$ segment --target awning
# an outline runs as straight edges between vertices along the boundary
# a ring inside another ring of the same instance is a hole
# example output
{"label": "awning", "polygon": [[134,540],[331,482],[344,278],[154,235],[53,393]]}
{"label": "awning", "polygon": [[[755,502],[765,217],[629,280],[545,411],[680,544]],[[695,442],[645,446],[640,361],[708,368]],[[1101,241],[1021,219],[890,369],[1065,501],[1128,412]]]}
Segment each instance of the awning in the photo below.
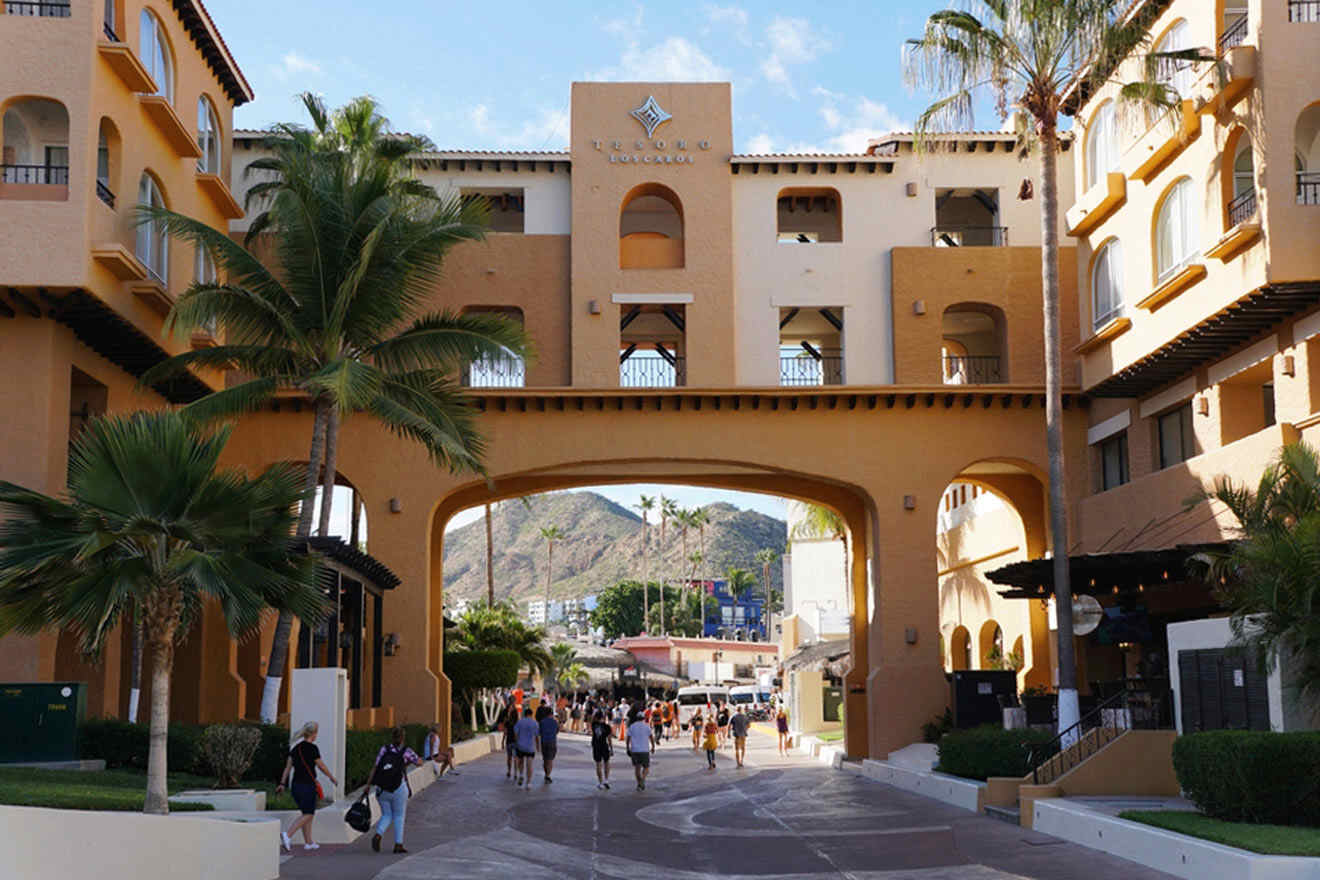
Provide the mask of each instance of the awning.
{"label": "awning", "polygon": [[380,561],[333,536],[323,537],[316,536],[303,539],[310,548],[324,557],[338,563],[363,579],[372,583],[381,590],[392,589],[401,583],[401,579]]}
{"label": "awning", "polygon": [[[1148,588],[1165,584],[1181,583],[1196,579],[1188,570],[1187,561],[1197,553],[1222,551],[1229,545],[1225,542],[1181,545],[1172,548],[1101,554],[1082,554],[1069,557],[1070,582],[1073,593],[1097,596],[1114,593],[1142,592]],[[1033,599],[1046,599],[1053,593],[1053,560],[1048,557],[1013,563],[985,573],[989,581],[1013,588],[999,591],[1004,598]]]}
{"label": "awning", "polygon": [[846,638],[823,641],[799,647],[782,662],[781,666],[785,672],[807,669],[822,669],[836,676],[842,676],[851,670],[851,640]]}

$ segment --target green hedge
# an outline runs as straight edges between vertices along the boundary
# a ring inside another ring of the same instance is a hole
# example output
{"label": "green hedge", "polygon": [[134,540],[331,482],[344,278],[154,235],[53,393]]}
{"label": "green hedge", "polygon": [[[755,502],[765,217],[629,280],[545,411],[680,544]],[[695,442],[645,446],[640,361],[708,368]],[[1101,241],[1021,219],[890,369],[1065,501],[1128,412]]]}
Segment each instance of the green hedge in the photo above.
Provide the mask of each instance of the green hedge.
{"label": "green hedge", "polygon": [[[391,741],[392,727],[372,730],[347,730],[346,735],[346,754],[345,791],[351,791],[364,784],[370,774],[380,749]],[[431,725],[415,723],[404,725],[406,746],[413,749],[420,757],[423,753],[423,743]]]}
{"label": "green hedge", "polygon": [[1262,731],[1209,731],[1182,736],[1176,740],[1173,749],[1173,764],[1179,783],[1189,799],[1207,816],[1227,821],[1282,825],[1320,826],[1320,732],[1277,733]]}
{"label": "green hedge", "polygon": [[1037,764],[1051,755],[1046,749],[1055,737],[1051,732],[1026,729],[1008,730],[992,725],[970,729],[949,731],[943,735],[938,744],[939,763],[936,769],[940,772],[981,781],[993,776],[1022,777],[1033,769],[1029,750],[1034,747]]}
{"label": "green hedge", "polygon": [[[94,719],[83,722],[79,732],[79,755],[85,759],[104,759],[108,768],[146,769],[149,746],[149,729],[147,725],[107,719]],[[203,726],[176,724],[168,726],[167,762],[170,771],[206,776],[211,772],[201,752],[199,743]],[[243,779],[279,780],[289,748],[289,730],[275,725],[252,725],[260,728],[262,739],[252,764]]]}

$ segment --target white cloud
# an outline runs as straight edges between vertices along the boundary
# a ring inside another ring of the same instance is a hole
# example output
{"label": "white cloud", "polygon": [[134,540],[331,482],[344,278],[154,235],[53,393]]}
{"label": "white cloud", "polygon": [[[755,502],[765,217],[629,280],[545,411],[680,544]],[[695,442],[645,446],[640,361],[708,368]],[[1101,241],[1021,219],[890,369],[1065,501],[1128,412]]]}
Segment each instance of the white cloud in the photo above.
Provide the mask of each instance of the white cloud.
{"label": "white cloud", "polygon": [[889,132],[906,130],[911,127],[884,104],[863,96],[850,96],[816,87],[811,93],[823,101],[818,109],[826,135],[821,141],[796,143],[784,148],[785,152],[800,153],[824,152],[835,153],[859,153],[865,150],[869,140]]}
{"label": "white cloud", "polygon": [[763,132],[755,136],[748,141],[746,147],[746,152],[753,154],[764,154],[773,152],[774,140],[768,133]]}
{"label": "white cloud", "polygon": [[790,71],[791,67],[809,62],[830,49],[830,42],[816,31],[807,19],[776,16],[766,28],[766,37],[769,53],[761,65],[761,72],[767,81],[780,87],[791,96],[796,97]]}
{"label": "white cloud", "polygon": [[748,31],[750,18],[746,10],[737,6],[717,6],[713,5],[706,7],[707,26],[703,28],[703,34],[708,34],[715,30],[730,30],[738,42],[744,45],[750,45],[751,41]]}
{"label": "white cloud", "polygon": [[672,36],[647,49],[637,42],[631,43],[624,48],[617,65],[590,74],[588,79],[606,81],[623,81],[694,82],[721,81],[730,79],[729,71],[717,63],[693,43],[684,38]]}
{"label": "white cloud", "polygon": [[489,108],[482,103],[469,109],[464,116],[468,129],[476,136],[472,147],[478,149],[510,149],[534,151],[563,149],[567,147],[570,125],[569,112],[565,109],[557,110],[543,109],[534,116],[515,126],[505,126],[491,119]]}
{"label": "white cloud", "polygon": [[323,74],[323,69],[319,63],[292,50],[282,56],[280,63],[272,72],[279,80],[284,81],[298,76],[317,75]]}

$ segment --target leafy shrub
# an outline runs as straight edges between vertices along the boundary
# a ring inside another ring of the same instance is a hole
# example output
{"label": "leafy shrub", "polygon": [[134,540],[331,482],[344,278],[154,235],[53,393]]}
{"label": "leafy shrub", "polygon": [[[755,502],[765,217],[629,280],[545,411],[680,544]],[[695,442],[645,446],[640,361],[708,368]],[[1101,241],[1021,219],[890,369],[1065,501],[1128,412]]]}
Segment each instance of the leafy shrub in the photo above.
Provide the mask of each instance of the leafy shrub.
{"label": "leafy shrub", "polygon": [[1178,738],[1173,745],[1173,762],[1178,781],[1188,798],[1207,816],[1228,821],[1265,824],[1320,826],[1320,732],[1277,733],[1262,731],[1223,731],[1193,733]]}
{"label": "leafy shrub", "polygon": [[922,735],[924,743],[938,743],[943,736],[953,728],[953,718],[951,709],[946,707],[943,713],[922,725]]}
{"label": "leafy shrub", "polygon": [[[147,725],[109,719],[94,719],[83,722],[79,734],[80,756],[85,759],[104,759],[108,768],[123,767],[146,770],[149,745],[149,729]],[[207,768],[200,757],[199,746],[200,728],[181,724],[170,724],[168,731],[167,760],[170,771],[204,774]]]}
{"label": "leafy shrub", "polygon": [[205,728],[199,740],[200,751],[205,761],[217,777],[216,788],[237,788],[239,780],[250,768],[262,738],[261,732],[251,726],[235,724],[216,724]]}
{"label": "leafy shrub", "polygon": [[290,732],[288,728],[276,725],[245,723],[245,726],[258,731],[260,735],[260,741],[253,758],[251,766],[243,778],[248,779],[274,781],[280,779],[290,748]]}
{"label": "leafy shrub", "polygon": [[1022,777],[1033,769],[1032,765],[1046,759],[1052,753],[1045,749],[1055,739],[1051,732],[1026,729],[1006,730],[992,724],[965,730],[953,730],[944,734],[938,745],[939,764],[936,769],[940,772],[983,781],[991,776]]}

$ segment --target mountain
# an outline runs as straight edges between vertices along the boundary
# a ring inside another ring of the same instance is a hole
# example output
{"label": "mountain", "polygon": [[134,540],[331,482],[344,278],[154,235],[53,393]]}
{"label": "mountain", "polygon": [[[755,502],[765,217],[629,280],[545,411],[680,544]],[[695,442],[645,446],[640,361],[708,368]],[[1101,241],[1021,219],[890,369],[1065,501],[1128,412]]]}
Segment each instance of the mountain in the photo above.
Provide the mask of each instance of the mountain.
{"label": "mountain", "polygon": [[[656,557],[661,535],[654,511],[651,515],[650,549],[645,555],[642,517],[598,494],[586,491],[543,494],[524,501],[516,499],[498,503],[492,513],[496,599],[514,599],[518,604],[545,595],[546,543],[539,530],[557,525],[565,537],[555,542],[552,598],[574,598],[598,592],[624,578],[641,579],[644,569],[654,581],[660,570],[659,557],[671,584],[688,575],[680,532],[670,524],[666,529],[663,555]],[[771,547],[782,552],[786,542],[786,522],[723,502],[706,506],[711,522],[705,527],[706,561],[697,571],[697,576],[721,574],[733,564],[753,571],[759,583],[761,571],[753,556],[760,548]],[[444,586],[447,600],[486,596],[484,517],[445,534],[444,553]],[[688,531],[688,553],[698,552],[702,540],[696,530]],[[773,587],[782,589],[782,569],[777,563],[770,568]]]}

